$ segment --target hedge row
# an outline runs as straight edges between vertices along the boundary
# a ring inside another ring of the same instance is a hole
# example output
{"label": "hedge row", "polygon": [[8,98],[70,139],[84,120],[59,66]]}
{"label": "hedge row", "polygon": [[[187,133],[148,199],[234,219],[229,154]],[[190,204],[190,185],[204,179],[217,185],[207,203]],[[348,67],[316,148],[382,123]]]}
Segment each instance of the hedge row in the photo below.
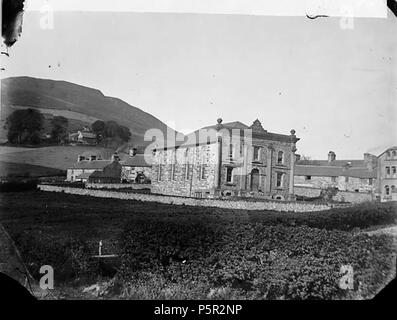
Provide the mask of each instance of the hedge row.
{"label": "hedge row", "polygon": [[248,213],[253,221],[257,221],[269,225],[280,224],[293,226],[298,225],[305,225],[311,227],[332,230],[336,229],[347,231],[357,229],[362,229],[379,225],[389,225],[397,223],[397,202],[384,203],[368,202],[367,203],[357,204],[353,206],[344,208],[335,208],[325,211],[298,213],[290,213],[282,214],[267,212],[266,213],[258,212]]}
{"label": "hedge row", "polygon": [[0,192],[21,192],[28,191],[37,190],[37,187],[38,181],[34,179],[30,180],[16,180],[18,179],[14,180],[2,181],[0,184]]}

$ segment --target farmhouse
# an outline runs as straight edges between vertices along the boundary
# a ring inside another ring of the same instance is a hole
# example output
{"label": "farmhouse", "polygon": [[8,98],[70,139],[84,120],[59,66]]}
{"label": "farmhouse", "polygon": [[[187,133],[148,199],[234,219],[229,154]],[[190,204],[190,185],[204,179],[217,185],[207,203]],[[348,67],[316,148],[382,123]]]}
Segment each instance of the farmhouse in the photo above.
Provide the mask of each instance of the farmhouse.
{"label": "farmhouse", "polygon": [[163,194],[197,197],[247,196],[278,199],[294,199],[293,173],[297,138],[293,129],[289,135],[279,134],[269,132],[263,128],[259,120],[255,120],[251,126],[238,122],[222,123],[222,119],[218,119],[218,123],[199,130],[189,135],[183,143],[178,145],[158,147],[153,150],[152,185],[152,192]]}
{"label": "farmhouse", "polygon": [[123,152],[119,153],[116,152],[107,157],[107,153],[101,154],[90,154],[87,152],[82,155],[79,155],[76,163],[74,163],[72,167],[67,170],[67,177],[66,181],[72,182],[77,181],[95,183],[150,183],[151,169],[150,157],[146,157],[142,154],[135,154],[135,152],[131,150],[128,154]]}
{"label": "farmhouse", "polygon": [[327,160],[303,160],[297,159],[295,171],[295,189],[296,195],[309,197],[321,193],[321,190],[333,189],[358,193],[366,193],[375,194],[377,187],[377,156],[365,152],[363,160],[337,160],[335,152],[329,151]]}
{"label": "farmhouse", "polygon": [[86,128],[84,128],[84,129],[80,131],[80,130],[75,133],[73,133],[69,134],[69,143],[74,144],[94,145],[98,144],[97,143],[97,135]]}
{"label": "farmhouse", "polygon": [[389,148],[383,152],[378,156],[378,170],[379,184],[378,182],[380,197],[382,202],[389,201],[397,201],[397,174],[396,170],[397,166],[397,146]]}

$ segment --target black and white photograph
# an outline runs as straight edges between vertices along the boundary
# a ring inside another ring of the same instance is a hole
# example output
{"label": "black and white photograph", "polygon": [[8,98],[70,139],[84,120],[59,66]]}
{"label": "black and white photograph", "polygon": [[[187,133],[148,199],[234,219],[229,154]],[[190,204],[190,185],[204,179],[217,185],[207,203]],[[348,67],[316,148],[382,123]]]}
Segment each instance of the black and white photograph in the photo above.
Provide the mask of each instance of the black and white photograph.
{"label": "black and white photograph", "polygon": [[[0,147],[0,289],[8,299],[50,302],[54,300],[114,300],[153,301],[148,314],[159,319],[224,316],[233,318],[249,310],[243,301],[305,300],[377,300],[387,293],[396,279],[397,233],[397,0],[266,0],[110,0],[2,0]],[[184,306],[183,301],[197,301],[195,305]]]}

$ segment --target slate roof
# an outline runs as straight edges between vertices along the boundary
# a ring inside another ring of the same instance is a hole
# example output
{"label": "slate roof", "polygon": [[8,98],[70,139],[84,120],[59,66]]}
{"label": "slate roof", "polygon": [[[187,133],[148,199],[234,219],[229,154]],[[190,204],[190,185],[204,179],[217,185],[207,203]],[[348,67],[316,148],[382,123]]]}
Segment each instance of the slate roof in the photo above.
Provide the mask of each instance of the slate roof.
{"label": "slate roof", "polygon": [[76,175],[76,179],[88,179],[91,174],[93,173],[91,172],[85,172],[81,174],[77,176]]}
{"label": "slate roof", "polygon": [[394,147],[390,147],[383,151],[378,157],[382,156],[382,155],[388,151],[390,151],[397,150],[397,146],[392,146]]}
{"label": "slate roof", "polygon": [[351,167],[365,167],[365,165],[364,160],[359,160],[355,159],[353,160],[335,160],[331,161],[325,160],[300,160],[295,163],[298,165],[309,165],[318,166],[337,167],[342,167],[348,164],[349,162],[351,165]]}
{"label": "slate roof", "polygon": [[150,158],[148,160],[149,162],[146,161],[145,156],[144,154],[137,154],[134,156],[127,156],[122,158],[124,158],[123,161],[120,161],[120,164],[123,166],[145,167],[151,167],[152,163],[151,162],[151,156],[147,156]]}
{"label": "slate roof", "polygon": [[82,160],[82,161],[74,163],[71,168],[76,169],[102,169],[106,166],[111,163],[111,160],[95,160],[91,161],[87,160]]}
{"label": "slate roof", "polygon": [[83,138],[96,139],[97,137],[98,136],[94,133],[89,132],[81,131],[81,135],[82,133]]}
{"label": "slate roof", "polygon": [[[252,136],[258,138],[267,140],[280,141],[290,142],[291,138],[291,135],[280,134],[269,132],[263,129],[262,125],[260,124],[259,120],[255,120],[253,126],[248,126],[243,123],[239,121],[230,122],[226,123],[221,123],[221,129],[233,130],[233,129],[237,130],[252,129]],[[159,147],[154,149],[160,150],[177,148],[182,147],[186,147],[209,144],[216,142],[216,135],[212,134],[206,137],[208,139],[205,141],[201,141],[204,139],[200,139],[200,130],[207,130],[214,129],[211,133],[215,133],[215,129],[219,128],[220,124],[213,124],[215,125],[206,126],[191,133],[185,136],[185,141],[178,141],[172,145],[169,144],[165,147]],[[295,142],[299,141],[299,138],[295,138]]]}
{"label": "slate roof", "polygon": [[295,167],[295,175],[302,176],[317,176],[332,177],[343,176],[359,178],[376,178],[377,174],[376,169],[370,170],[365,167],[354,167],[348,168],[333,166],[309,165],[301,165],[297,164]]}

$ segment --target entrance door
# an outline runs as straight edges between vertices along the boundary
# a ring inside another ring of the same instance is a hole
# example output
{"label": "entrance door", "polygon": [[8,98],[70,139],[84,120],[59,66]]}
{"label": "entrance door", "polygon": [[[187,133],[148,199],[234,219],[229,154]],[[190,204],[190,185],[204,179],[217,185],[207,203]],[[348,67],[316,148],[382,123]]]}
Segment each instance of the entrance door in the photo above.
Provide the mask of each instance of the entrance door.
{"label": "entrance door", "polygon": [[252,191],[258,191],[259,187],[259,170],[257,169],[253,169],[251,172],[251,185],[250,187]]}

